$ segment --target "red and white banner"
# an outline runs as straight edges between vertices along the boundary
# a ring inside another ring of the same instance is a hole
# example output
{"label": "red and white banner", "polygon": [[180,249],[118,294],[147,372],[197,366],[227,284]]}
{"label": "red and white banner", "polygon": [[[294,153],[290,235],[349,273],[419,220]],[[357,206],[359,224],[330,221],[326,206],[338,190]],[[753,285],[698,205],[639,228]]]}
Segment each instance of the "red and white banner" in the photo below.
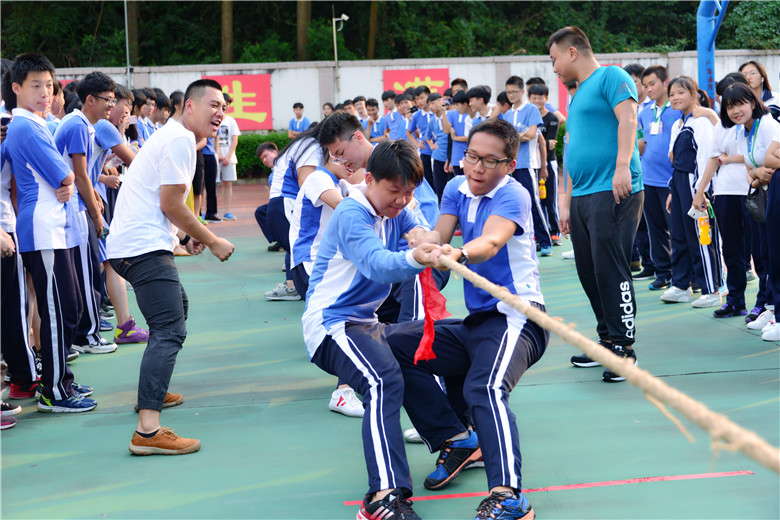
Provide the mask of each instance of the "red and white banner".
{"label": "red and white banner", "polygon": [[392,90],[400,94],[410,87],[415,87],[423,85],[427,85],[432,92],[437,92],[441,94],[449,87],[449,68],[442,69],[421,69],[387,70],[383,70],[383,91]]}
{"label": "red and white banner", "polygon": [[213,79],[221,84],[223,92],[230,94],[233,98],[233,102],[227,113],[236,119],[240,130],[273,130],[271,94],[271,74],[265,74],[247,75],[204,76],[204,79]]}

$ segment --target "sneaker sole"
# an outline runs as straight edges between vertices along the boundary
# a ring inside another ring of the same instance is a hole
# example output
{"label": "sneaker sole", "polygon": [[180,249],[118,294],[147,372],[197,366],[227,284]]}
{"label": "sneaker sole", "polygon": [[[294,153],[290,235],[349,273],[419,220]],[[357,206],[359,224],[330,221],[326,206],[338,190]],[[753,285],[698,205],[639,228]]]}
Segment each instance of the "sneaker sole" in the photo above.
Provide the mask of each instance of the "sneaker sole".
{"label": "sneaker sole", "polygon": [[73,345],[72,348],[76,351],[80,353],[103,354],[111,353],[116,351],[118,347],[114,346],[112,349],[101,347],[102,348],[97,348],[90,346]]}
{"label": "sneaker sole", "polygon": [[272,301],[297,301],[301,300],[301,296],[272,296],[274,297],[265,296],[266,299]]}
{"label": "sneaker sole", "polygon": [[10,410],[4,411],[2,411],[2,415],[5,416],[13,416],[18,414],[22,412],[22,406],[18,406]]}
{"label": "sneaker sole", "polygon": [[585,368],[596,367],[601,365],[602,364],[597,361],[592,360],[589,362],[579,362],[571,361],[572,365],[576,367]]}
{"label": "sneaker sole", "polygon": [[132,338],[124,338],[114,337],[114,343],[119,344],[137,344],[148,343],[148,339],[136,340]]}
{"label": "sneaker sole", "polygon": [[435,484],[429,484],[427,478],[424,484],[424,488],[431,490],[438,490],[444,488],[456,478],[463,470],[467,469],[474,464],[481,461],[484,467],[484,463],[481,448],[479,448],[465,460],[461,464],[455,471],[446,478]]}
{"label": "sneaker sole", "polygon": [[329,403],[329,409],[334,412],[341,414],[348,417],[363,418],[364,413],[357,414],[349,412],[349,410],[333,405]]}
{"label": "sneaker sole", "polygon": [[21,400],[35,398],[35,392],[30,392],[29,395],[25,393],[24,395],[17,395],[19,394],[13,395],[9,394],[8,398],[14,400]]}
{"label": "sneaker sole", "polygon": [[668,299],[660,298],[661,301],[665,303],[672,303],[670,304],[677,303],[690,303],[690,298],[686,299]]}
{"label": "sneaker sole", "polygon": [[129,446],[129,450],[132,454],[141,456],[150,455],[178,455],[187,454],[199,451],[201,447],[201,443],[198,439],[192,446],[178,450],[171,450],[148,446],[134,446],[131,442]]}
{"label": "sneaker sole", "polygon": [[[616,377],[612,378],[609,378],[605,376],[603,376],[603,381],[609,383],[625,382],[625,377],[621,376],[620,376],[616,374]],[[634,365],[635,367],[638,366],[638,362],[635,362]]]}
{"label": "sneaker sole", "polygon": [[40,405],[42,404],[38,403],[37,408],[39,412],[46,413],[77,413],[86,412],[94,410],[97,406],[97,404],[87,408],[72,408],[56,406]]}

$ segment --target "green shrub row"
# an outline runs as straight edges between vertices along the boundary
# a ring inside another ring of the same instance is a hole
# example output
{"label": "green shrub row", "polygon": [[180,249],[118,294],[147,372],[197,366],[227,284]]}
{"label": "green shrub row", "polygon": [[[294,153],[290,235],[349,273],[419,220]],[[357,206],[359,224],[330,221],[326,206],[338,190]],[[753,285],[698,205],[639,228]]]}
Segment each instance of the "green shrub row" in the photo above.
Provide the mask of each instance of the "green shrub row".
{"label": "green shrub row", "polygon": [[239,136],[238,144],[236,148],[236,154],[238,162],[237,167],[237,174],[240,179],[252,179],[267,178],[270,172],[268,168],[263,165],[256,153],[257,148],[262,142],[269,141],[274,142],[280,150],[290,142],[286,132],[276,132],[267,134],[245,133]]}

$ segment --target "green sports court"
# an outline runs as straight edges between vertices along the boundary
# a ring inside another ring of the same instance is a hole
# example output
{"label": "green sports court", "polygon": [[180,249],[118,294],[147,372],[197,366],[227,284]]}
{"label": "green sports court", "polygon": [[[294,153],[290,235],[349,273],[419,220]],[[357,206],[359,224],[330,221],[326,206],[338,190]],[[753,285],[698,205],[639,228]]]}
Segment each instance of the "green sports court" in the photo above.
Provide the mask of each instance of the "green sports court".
{"label": "green sports court", "polygon": [[[16,427],[2,433],[2,518],[55,519],[78,518],[157,519],[353,519],[367,486],[361,439],[361,421],[328,411],[327,403],[337,380],[309,362],[302,339],[300,320],[304,302],[269,302],[262,294],[282,280],[283,254],[270,252],[253,218],[254,208],[268,198],[265,184],[237,185],[233,211],[240,220],[212,225],[211,230],[235,243],[237,251],[224,265],[210,255],[176,259],[190,302],[187,342],[179,355],[170,390],[184,394],[184,404],[164,411],[161,422],[183,436],[200,438],[203,445],[197,454],[173,457],[134,457],[127,448],[136,420],[133,405],[143,345],[121,345],[113,355],[83,355],[71,365],[78,382],[94,387],[98,408],[91,413],[47,415],[36,412],[34,400],[15,401],[24,407]],[[611,384],[601,382],[601,368],[574,368],[568,359],[578,351],[553,335],[544,358],[527,372],[510,397],[521,435],[525,489],[539,519],[777,519],[780,515],[779,476],[741,453],[712,450],[710,436],[685,419],[681,420],[696,441],[692,444],[639,390],[627,383]],[[742,318],[713,320],[711,310],[664,304],[639,281],[636,349],[641,367],[775,445],[780,443],[780,346],[747,329]],[[407,453],[416,487],[415,511],[426,520],[470,519],[487,489],[483,469],[468,470],[442,492],[423,489],[422,479],[433,469],[435,458],[422,444],[407,444]],[[595,332],[592,312],[576,276],[574,261],[559,256],[571,247],[565,240],[552,257],[540,259],[541,282],[549,311],[588,336]],[[453,279],[443,292],[454,317],[466,316],[461,281]],[[748,301],[756,295],[756,281],[748,285]],[[131,308],[142,326],[143,322],[130,292]]]}

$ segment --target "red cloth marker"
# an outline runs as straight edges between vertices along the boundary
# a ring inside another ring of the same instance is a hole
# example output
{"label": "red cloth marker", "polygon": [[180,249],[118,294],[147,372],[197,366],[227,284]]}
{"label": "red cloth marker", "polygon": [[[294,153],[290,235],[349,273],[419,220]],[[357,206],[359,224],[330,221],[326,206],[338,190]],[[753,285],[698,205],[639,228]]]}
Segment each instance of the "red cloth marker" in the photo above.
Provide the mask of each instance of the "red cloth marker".
{"label": "red cloth marker", "polygon": [[420,359],[425,361],[437,358],[432,348],[435,336],[434,321],[452,316],[446,309],[446,300],[437,288],[430,266],[420,273],[419,277],[421,285],[423,298],[423,306],[425,313],[424,333],[414,357],[415,365]]}

